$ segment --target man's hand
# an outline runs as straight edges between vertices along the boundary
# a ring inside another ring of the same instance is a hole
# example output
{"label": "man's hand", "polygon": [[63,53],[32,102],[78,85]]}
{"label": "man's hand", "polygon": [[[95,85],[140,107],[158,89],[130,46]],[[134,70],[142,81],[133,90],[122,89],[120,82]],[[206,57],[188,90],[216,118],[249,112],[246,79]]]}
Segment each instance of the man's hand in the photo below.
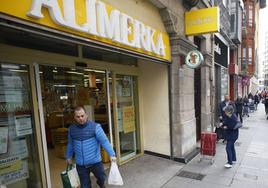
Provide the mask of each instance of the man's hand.
{"label": "man's hand", "polygon": [[117,162],[117,158],[115,156],[111,156],[113,157],[110,157],[110,161],[113,162]]}
{"label": "man's hand", "polygon": [[72,164],[72,159],[68,159],[65,161],[69,164]]}

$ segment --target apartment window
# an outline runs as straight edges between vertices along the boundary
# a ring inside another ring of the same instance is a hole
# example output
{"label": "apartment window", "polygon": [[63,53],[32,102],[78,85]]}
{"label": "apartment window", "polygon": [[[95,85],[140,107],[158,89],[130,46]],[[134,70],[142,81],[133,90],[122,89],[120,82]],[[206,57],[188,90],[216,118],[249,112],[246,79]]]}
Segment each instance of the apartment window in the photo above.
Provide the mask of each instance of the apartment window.
{"label": "apartment window", "polygon": [[248,50],[248,64],[252,64],[252,47],[249,47]]}
{"label": "apartment window", "polygon": [[235,14],[231,14],[231,33],[234,33],[235,32],[235,28],[236,16]]}
{"label": "apartment window", "polygon": [[253,25],[253,6],[251,5],[249,5],[248,19],[248,26],[252,27]]}
{"label": "apartment window", "polygon": [[246,47],[243,47],[242,54],[242,58],[245,59],[246,59]]}
{"label": "apartment window", "polygon": [[247,20],[246,16],[245,11],[243,11],[242,16],[242,27],[245,27],[246,25]]}

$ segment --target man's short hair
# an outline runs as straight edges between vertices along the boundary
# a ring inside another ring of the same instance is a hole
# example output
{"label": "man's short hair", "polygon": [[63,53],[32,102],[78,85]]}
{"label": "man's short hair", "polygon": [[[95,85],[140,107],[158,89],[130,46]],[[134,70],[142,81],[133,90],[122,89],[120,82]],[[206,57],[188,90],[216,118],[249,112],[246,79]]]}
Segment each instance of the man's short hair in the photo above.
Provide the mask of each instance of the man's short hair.
{"label": "man's short hair", "polygon": [[78,111],[83,110],[86,114],[86,111],[84,107],[82,106],[77,106],[76,108],[75,106],[74,113]]}

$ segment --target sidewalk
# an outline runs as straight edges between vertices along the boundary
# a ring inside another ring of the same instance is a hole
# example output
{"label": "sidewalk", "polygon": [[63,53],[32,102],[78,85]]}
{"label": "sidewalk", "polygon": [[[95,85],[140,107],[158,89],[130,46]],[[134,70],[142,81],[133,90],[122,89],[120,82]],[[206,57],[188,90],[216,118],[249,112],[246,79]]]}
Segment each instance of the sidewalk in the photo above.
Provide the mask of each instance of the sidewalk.
{"label": "sidewalk", "polygon": [[[245,119],[243,128],[240,129],[239,138],[235,145],[237,154],[237,163],[233,165],[233,168],[229,169],[224,168],[224,165],[227,161],[226,157],[225,144],[221,143],[221,142],[217,144],[217,151],[214,164],[211,165],[209,160],[204,160],[199,163],[200,155],[196,156],[189,164],[183,164],[168,160],[148,155],[139,158],[120,167],[120,170],[124,180],[124,184],[123,188],[182,188],[196,188],[208,188],[213,187],[222,188],[226,187],[239,188],[243,187],[244,188],[263,188],[268,187],[268,121],[265,116],[263,104],[260,104],[258,110],[253,113],[250,113],[250,117]],[[188,178],[178,176],[178,174],[183,172],[188,174]]]}

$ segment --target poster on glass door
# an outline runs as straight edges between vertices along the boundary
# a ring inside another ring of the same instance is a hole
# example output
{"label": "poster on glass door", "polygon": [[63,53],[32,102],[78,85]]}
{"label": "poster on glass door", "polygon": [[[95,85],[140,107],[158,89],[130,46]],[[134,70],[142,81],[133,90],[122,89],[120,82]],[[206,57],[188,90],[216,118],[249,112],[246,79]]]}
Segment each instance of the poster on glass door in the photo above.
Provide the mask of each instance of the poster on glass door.
{"label": "poster on glass door", "polygon": [[123,125],[124,133],[134,132],[135,130],[135,117],[134,106],[124,106],[123,109]]}
{"label": "poster on glass door", "polygon": [[0,154],[2,154],[7,153],[8,149],[8,127],[0,127]]}
{"label": "poster on glass door", "polygon": [[32,134],[32,130],[31,115],[17,115],[19,116],[15,116],[15,121],[16,131],[16,135],[19,136],[23,136],[27,135]]}

